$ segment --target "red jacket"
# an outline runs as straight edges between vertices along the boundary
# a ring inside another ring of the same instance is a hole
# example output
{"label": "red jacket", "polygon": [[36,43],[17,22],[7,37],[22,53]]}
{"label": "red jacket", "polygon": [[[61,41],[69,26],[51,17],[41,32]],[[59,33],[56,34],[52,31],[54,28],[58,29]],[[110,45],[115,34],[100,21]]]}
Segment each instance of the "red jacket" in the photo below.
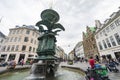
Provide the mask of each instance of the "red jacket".
{"label": "red jacket", "polygon": [[95,62],[95,60],[94,59],[90,59],[89,62],[89,63],[91,66],[91,68],[94,68]]}

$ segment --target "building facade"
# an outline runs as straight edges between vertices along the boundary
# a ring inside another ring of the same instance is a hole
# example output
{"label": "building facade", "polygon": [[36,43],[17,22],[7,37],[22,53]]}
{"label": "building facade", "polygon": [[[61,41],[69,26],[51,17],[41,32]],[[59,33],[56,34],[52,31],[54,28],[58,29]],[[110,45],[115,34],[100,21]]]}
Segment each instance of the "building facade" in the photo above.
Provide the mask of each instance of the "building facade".
{"label": "building facade", "polygon": [[1,53],[1,49],[3,45],[5,42],[6,37],[0,30],[0,51]]}
{"label": "building facade", "polygon": [[4,57],[6,62],[10,60],[15,60],[17,64],[18,63],[19,63],[21,59],[24,59],[24,63],[25,62],[34,58],[37,57],[36,50],[38,46],[38,42],[37,38],[41,35],[40,34],[34,27],[35,26],[29,25],[31,26],[22,25],[24,26],[19,27],[21,26],[16,26],[15,28],[9,29],[10,31],[5,43],[3,47],[2,46],[1,57]]}
{"label": "building facade", "polygon": [[96,41],[97,45],[100,55],[100,56],[104,56],[104,55],[108,57],[106,58],[116,58],[120,57],[120,10],[117,10],[119,11],[113,13],[110,17],[109,19],[105,20],[105,21],[102,25],[99,20],[94,21],[96,22],[96,24],[97,30],[95,36]]}
{"label": "building facade", "polygon": [[68,55],[68,60],[74,60],[75,58],[74,48]]}
{"label": "building facade", "polygon": [[83,42],[81,41],[77,43],[74,49],[75,49],[75,54],[78,58],[83,57],[85,57],[83,47]]}
{"label": "building facade", "polygon": [[55,56],[62,60],[66,60],[66,56],[64,50],[59,46],[56,47],[56,52]]}
{"label": "building facade", "polygon": [[4,45],[6,37],[1,31],[0,33],[0,62],[4,60],[4,57],[1,57],[1,54],[2,48]]}
{"label": "building facade", "polygon": [[96,31],[95,27],[88,27],[87,25],[86,29],[86,33],[83,32],[83,45],[84,49],[85,57],[88,58],[91,56],[95,57],[95,55],[99,55],[96,43],[95,36],[94,37],[95,33],[95,29]]}

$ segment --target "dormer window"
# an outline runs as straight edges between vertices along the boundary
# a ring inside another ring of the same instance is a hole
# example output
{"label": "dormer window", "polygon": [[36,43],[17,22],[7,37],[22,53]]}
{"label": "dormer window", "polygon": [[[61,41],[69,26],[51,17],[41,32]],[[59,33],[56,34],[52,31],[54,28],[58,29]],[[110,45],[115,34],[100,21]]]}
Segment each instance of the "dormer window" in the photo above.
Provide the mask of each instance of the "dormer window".
{"label": "dormer window", "polygon": [[120,24],[120,19],[117,19],[115,22],[116,26],[119,26]]}
{"label": "dormer window", "polygon": [[112,18],[116,16],[116,12],[114,12],[109,16]]}

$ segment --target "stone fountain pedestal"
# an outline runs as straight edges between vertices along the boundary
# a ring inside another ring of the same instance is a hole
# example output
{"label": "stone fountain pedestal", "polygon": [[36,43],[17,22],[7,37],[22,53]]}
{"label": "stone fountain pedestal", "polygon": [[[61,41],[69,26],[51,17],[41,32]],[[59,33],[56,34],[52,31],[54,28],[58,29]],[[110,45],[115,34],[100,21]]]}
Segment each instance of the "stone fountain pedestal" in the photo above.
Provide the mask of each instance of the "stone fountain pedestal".
{"label": "stone fountain pedestal", "polygon": [[30,76],[25,79],[26,80],[45,80],[45,79],[50,77],[54,77],[55,72],[56,72],[59,65],[59,63],[54,60],[47,60],[41,61],[41,59],[38,63],[34,63],[31,68],[30,72]]}

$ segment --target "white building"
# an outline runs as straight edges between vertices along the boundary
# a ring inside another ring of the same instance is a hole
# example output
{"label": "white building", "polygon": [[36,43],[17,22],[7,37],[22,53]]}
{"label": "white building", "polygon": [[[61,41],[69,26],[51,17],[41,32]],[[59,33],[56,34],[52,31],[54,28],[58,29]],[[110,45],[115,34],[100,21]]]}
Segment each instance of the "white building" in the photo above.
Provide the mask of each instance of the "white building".
{"label": "white building", "polygon": [[35,26],[30,25],[30,26],[23,25],[22,27],[16,26],[15,28],[9,29],[10,31],[8,36],[6,40],[6,43],[4,45],[0,54],[4,57],[6,62],[7,62],[7,61],[12,59],[16,61],[16,63],[20,62],[21,58],[22,60],[23,58],[25,63],[27,60],[30,60],[36,57],[37,56],[36,51],[36,50],[38,46],[38,42],[37,38],[38,38],[40,34],[34,27]]}
{"label": "white building", "polygon": [[59,46],[56,47],[56,52],[55,56],[59,58],[64,60],[65,58],[66,60],[66,56],[64,50]]}
{"label": "white building", "polygon": [[100,55],[101,56],[105,55],[108,57],[106,58],[113,57],[111,58],[116,58],[120,57],[120,10],[116,12],[115,12],[111,15],[109,19],[105,20],[104,24],[101,24],[99,20],[94,21],[96,22],[96,24],[97,30],[95,36],[96,41],[97,45]]}
{"label": "white building", "polygon": [[0,51],[1,53],[1,49],[5,41],[6,37],[0,30]]}
{"label": "white building", "polygon": [[4,61],[4,56],[1,56],[2,46],[3,48],[5,41],[6,37],[1,31],[0,34],[0,63],[3,59]]}
{"label": "white building", "polygon": [[83,44],[82,41],[80,43],[79,41],[76,45],[74,49],[75,49],[75,55],[78,57],[85,57],[84,54]]}

